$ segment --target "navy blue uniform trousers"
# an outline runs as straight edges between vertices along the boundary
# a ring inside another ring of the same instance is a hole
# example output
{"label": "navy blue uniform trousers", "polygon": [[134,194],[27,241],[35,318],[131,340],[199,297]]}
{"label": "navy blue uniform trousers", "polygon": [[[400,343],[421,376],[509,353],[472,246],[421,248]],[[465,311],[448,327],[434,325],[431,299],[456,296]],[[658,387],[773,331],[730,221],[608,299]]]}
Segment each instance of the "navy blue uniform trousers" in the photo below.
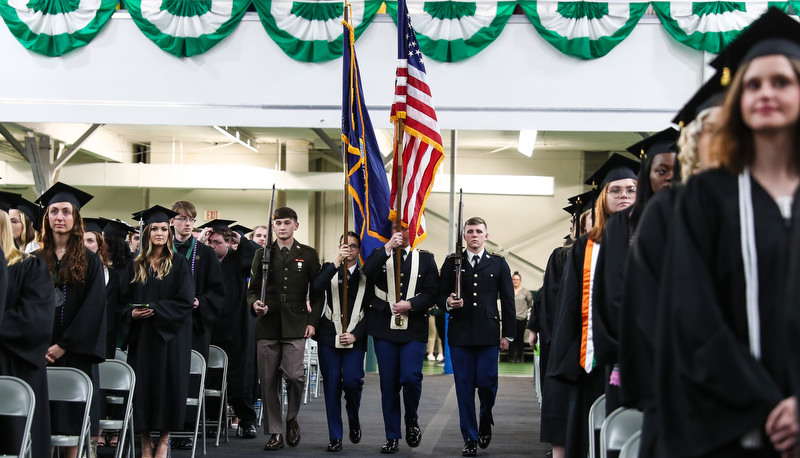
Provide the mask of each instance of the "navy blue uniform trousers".
{"label": "navy blue uniform trousers", "polygon": [[363,387],[365,351],[354,349],[341,349],[323,345],[318,345],[320,367],[321,371],[329,433],[329,440],[343,439],[343,425],[341,413],[341,397],[344,392],[345,406],[349,423],[358,422],[358,415]]}
{"label": "navy blue uniform trousers", "polygon": [[423,361],[426,354],[426,342],[413,341],[400,343],[374,338],[374,344],[380,375],[381,398],[385,429],[387,439],[402,439],[400,417],[400,390],[403,389],[403,400],[405,411],[405,418],[417,419],[417,410],[421,395],[422,381],[423,377],[422,372]]}
{"label": "navy blue uniform trousers", "polygon": [[475,389],[477,388],[478,397],[480,401],[480,415],[493,424],[492,413],[498,387],[498,364],[499,346],[450,346],[450,355],[452,363],[458,406],[462,436],[465,441],[478,439],[478,424],[475,412]]}

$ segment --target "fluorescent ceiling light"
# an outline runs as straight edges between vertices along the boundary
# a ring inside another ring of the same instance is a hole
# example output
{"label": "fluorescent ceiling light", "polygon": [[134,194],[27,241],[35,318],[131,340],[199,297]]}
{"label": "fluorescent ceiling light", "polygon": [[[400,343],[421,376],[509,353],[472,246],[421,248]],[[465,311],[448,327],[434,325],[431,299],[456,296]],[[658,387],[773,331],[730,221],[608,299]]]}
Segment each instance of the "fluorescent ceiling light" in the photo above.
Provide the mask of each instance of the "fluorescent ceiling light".
{"label": "fluorescent ceiling light", "polygon": [[250,140],[245,141],[241,140],[239,131],[234,129],[235,134],[230,133],[227,129],[216,125],[211,126],[219,132],[229,138],[233,141],[250,150],[257,153],[258,151],[255,147],[250,144]]}
{"label": "fluorescent ceiling light", "polygon": [[521,130],[519,134],[518,146],[517,148],[519,152],[528,157],[532,157],[533,152],[538,132],[537,130]]}

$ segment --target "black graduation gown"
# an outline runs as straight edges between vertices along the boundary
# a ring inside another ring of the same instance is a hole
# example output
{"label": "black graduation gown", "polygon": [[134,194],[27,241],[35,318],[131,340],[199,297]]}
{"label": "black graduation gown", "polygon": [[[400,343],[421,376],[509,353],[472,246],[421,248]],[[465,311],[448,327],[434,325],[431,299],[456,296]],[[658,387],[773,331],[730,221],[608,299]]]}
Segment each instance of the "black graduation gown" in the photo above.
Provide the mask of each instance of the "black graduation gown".
{"label": "black graduation gown", "polygon": [[[121,318],[128,309],[128,304],[124,302],[123,296],[128,288],[129,276],[129,270],[132,260],[128,260],[126,263],[120,266],[109,266],[109,284],[107,285],[107,334],[106,359],[114,358],[116,347],[125,348],[128,339],[129,323],[125,320]],[[111,312],[114,316],[108,316]]]}
{"label": "black graduation gown", "polygon": [[[34,458],[50,458],[50,414],[45,356],[50,344],[54,318],[53,311],[55,300],[50,277],[45,263],[39,258],[28,256],[23,260],[8,267],[8,285],[4,297],[6,305],[6,311],[0,326],[0,375],[8,375],[20,378],[29,384],[33,390],[37,400],[31,432]],[[2,446],[10,446],[10,441],[1,438],[4,434],[15,433],[4,426],[0,428],[0,453],[15,454],[20,449],[6,449]],[[23,425],[18,425],[20,432]]]}
{"label": "black graduation gown", "polygon": [[[186,411],[186,400],[189,389],[189,374],[191,361],[192,315],[194,296],[190,269],[184,258],[174,255],[171,271],[161,280],[156,279],[151,273],[146,284],[137,282],[130,285],[125,296],[125,303],[147,303],[155,313],[151,318],[131,320],[133,308],[129,307],[124,314],[130,324],[128,363],[135,370],[137,381],[134,396],[134,422],[137,431],[179,430],[183,428]],[[132,281],[134,275],[134,266],[130,266],[129,277]]]}
{"label": "black graduation gown", "polygon": [[[334,275],[338,275],[338,287],[336,292],[339,296],[341,305],[344,268],[342,264],[337,270],[333,263],[329,262],[323,265],[319,274],[315,279],[312,286],[315,291],[325,291],[325,304],[319,325],[313,338],[321,345],[335,348],[338,337],[334,323],[324,315],[328,310],[332,310],[331,298],[332,294],[331,281]],[[365,285],[366,289],[361,306],[362,317],[354,328],[352,333],[356,340],[353,345],[354,350],[367,351],[367,322],[364,318],[374,295],[374,285],[368,280]],[[358,292],[359,278],[363,274],[358,265],[348,280],[348,323],[358,320],[358,316],[354,314],[355,310],[354,306]]]}
{"label": "black graduation gown", "polygon": [[618,357],[621,380],[620,400],[623,406],[644,410],[644,421],[640,446],[641,456],[656,456],[656,410],[654,368],[657,306],[662,295],[661,278],[666,247],[670,231],[674,204],[682,188],[674,185],[652,197],[643,213],[633,239],[626,262],[624,286],[620,315],[620,320]]}
{"label": "black graduation gown", "polygon": [[[784,327],[786,347],[794,349],[800,348],[800,200],[795,199],[793,203],[792,214],[793,223],[790,247],[789,276],[787,282],[786,326]],[[788,351],[786,357],[792,381],[792,394],[800,397],[800,361],[794,352]]]}
{"label": "black graduation gown", "polygon": [[565,445],[567,458],[585,457],[588,451],[588,413],[591,405],[604,391],[605,373],[599,365],[587,374],[580,364],[582,322],[581,313],[583,288],[582,283],[584,259],[589,235],[582,235],[572,246],[568,255],[558,294],[558,306],[547,370],[549,377],[555,377],[569,384],[569,397]]}
{"label": "black graduation gown", "polygon": [[253,324],[254,320],[250,313],[250,307],[246,304],[247,279],[250,269],[249,265],[243,266],[241,256],[242,244],[238,250],[229,250],[221,262],[221,269],[225,293],[224,308],[212,327],[211,343],[221,347],[229,357],[228,372],[228,389],[230,397],[245,397],[249,400],[253,387],[254,367],[252,363],[254,356]]}
{"label": "black graduation gown", "polygon": [[[629,210],[623,210],[610,217],[604,230],[598,260],[598,266],[595,278],[595,292],[593,299],[594,341],[598,365],[603,365],[605,372],[609,375],[617,362],[620,312],[623,293],[625,264],[629,250],[631,236]],[[609,384],[609,378],[605,378],[606,412],[611,412],[620,406],[620,387]]]}
{"label": "black graduation gown", "polygon": [[[763,430],[768,414],[779,402],[790,394],[785,347],[778,331],[783,325],[790,227],[781,215],[777,204],[755,180],[751,180],[759,283],[759,303],[762,358],[758,361],[750,355],[745,304],[745,282],[740,240],[737,177],[722,169],[705,172],[691,179],[678,203],[664,267],[663,287],[668,293],[659,309],[659,332],[657,336],[656,374],[659,436],[663,443],[664,456],[735,456],[743,453],[737,448],[741,436],[755,429]],[[771,450],[770,441],[764,437],[765,450]]]}
{"label": "black graduation gown", "polygon": [[[97,364],[105,360],[106,347],[106,295],[104,274],[100,260],[96,254],[84,248],[87,262],[87,268],[84,282],[80,284],[58,284],[53,287],[66,291],[63,305],[56,308],[51,341],[51,345],[58,344],[66,353],[52,365],[80,369],[90,377],[94,386],[93,400],[90,413],[92,434],[97,435],[99,428],[100,405],[99,398],[99,384]],[[75,434],[79,432],[80,420],[83,414],[83,407],[68,403],[52,403],[51,408],[52,434]],[[43,251],[39,250],[33,254],[41,257]]]}
{"label": "black graduation gown", "polygon": [[569,398],[569,386],[562,381],[548,376],[547,365],[549,360],[553,334],[553,327],[558,307],[558,293],[564,269],[569,251],[569,247],[559,247],[552,252],[546,266],[542,287],[537,295],[538,309],[536,316],[539,320],[534,320],[533,312],[527,328],[538,333],[538,337],[540,354],[539,365],[542,399],[540,431],[540,441],[556,445],[564,445],[567,426],[567,405]]}
{"label": "black graduation gown", "polygon": [[208,346],[210,342],[211,332],[215,321],[222,312],[225,302],[225,294],[220,263],[214,250],[206,245],[198,241],[192,237],[195,241],[194,259],[190,253],[187,258],[188,250],[180,248],[174,257],[182,257],[190,267],[193,280],[194,296],[200,304],[192,312],[193,343],[192,348],[200,352],[208,361]]}
{"label": "black graduation gown", "polygon": [[[8,287],[8,281],[7,262],[5,258],[4,253],[2,249],[0,249],[0,292],[5,291]],[[6,303],[4,295],[0,293],[0,322],[2,322],[2,317],[4,313],[6,307]]]}

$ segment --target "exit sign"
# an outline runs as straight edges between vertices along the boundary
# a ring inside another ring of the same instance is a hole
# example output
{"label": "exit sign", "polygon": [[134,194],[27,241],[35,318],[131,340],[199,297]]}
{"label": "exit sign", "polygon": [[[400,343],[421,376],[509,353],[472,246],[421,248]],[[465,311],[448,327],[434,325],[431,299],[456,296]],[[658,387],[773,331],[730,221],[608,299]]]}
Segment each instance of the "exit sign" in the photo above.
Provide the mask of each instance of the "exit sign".
{"label": "exit sign", "polygon": [[205,214],[205,220],[209,221],[211,220],[218,219],[218,215],[219,211],[207,210]]}

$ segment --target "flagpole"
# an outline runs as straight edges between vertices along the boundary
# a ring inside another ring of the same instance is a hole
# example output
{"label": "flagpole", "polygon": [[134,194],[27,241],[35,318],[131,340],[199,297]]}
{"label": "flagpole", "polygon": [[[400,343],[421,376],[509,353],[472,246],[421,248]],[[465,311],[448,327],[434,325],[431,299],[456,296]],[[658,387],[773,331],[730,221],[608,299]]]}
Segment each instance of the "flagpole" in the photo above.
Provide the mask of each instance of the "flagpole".
{"label": "flagpole", "polygon": [[[402,232],[402,194],[403,172],[402,149],[404,126],[403,119],[398,117],[395,126],[394,158],[396,170],[395,178],[396,200],[395,204],[396,206],[395,224],[398,232]],[[395,290],[399,298],[401,294],[401,283],[400,279],[402,258],[401,252],[404,248],[402,246],[395,249],[394,258],[395,267],[394,271],[395,275]],[[400,316],[395,316],[395,325],[399,327],[403,325],[403,318]]]}
{"label": "flagpole", "polygon": [[[348,149],[346,144],[342,141],[342,153],[344,177],[343,204],[343,243],[349,246],[349,238],[348,234],[349,230],[349,215],[348,208],[349,202],[348,198],[349,190],[349,173]],[[347,332],[349,314],[348,307],[349,298],[348,291],[348,283],[349,259],[345,259],[343,268],[342,291],[342,315],[341,319],[343,332]],[[349,10],[350,6],[349,2],[345,1],[344,6],[344,20],[349,26],[350,31],[352,26],[349,22]],[[354,81],[353,68],[352,63],[350,66],[351,77],[349,79],[351,85],[350,92],[352,98]],[[347,112],[352,112],[352,99],[350,101],[350,108]],[[348,38],[348,46],[352,47],[353,45]],[[348,122],[353,122],[352,114]],[[358,87],[358,82],[355,82],[355,86]],[[350,54],[352,61],[352,51]]]}

